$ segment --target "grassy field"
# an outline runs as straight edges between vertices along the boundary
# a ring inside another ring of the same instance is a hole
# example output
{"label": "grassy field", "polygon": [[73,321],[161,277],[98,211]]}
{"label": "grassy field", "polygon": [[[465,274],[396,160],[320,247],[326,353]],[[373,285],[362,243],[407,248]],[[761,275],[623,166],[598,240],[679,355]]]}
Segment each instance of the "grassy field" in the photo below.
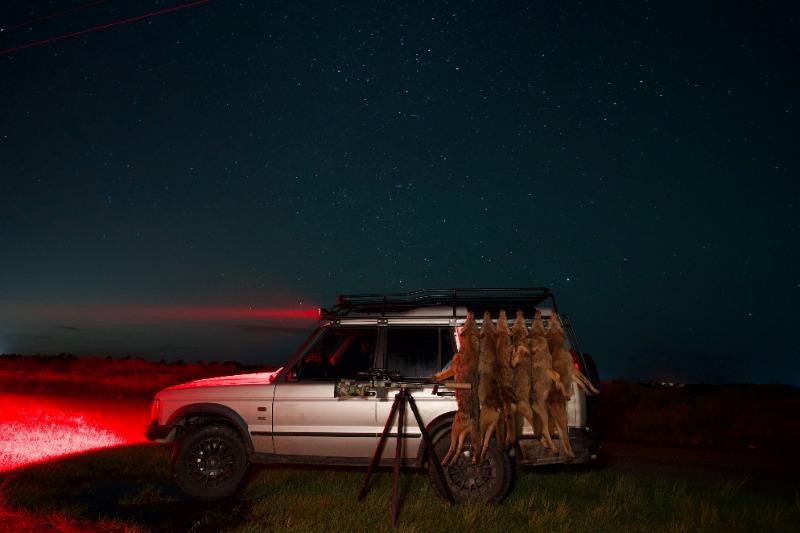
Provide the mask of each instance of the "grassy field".
{"label": "grassy field", "polygon": [[[138,445],[100,451],[33,466],[0,475],[0,530],[121,531],[269,531],[289,528],[301,531],[364,531],[387,527],[391,474],[382,472],[376,477],[367,500],[359,504],[355,497],[364,475],[363,470],[321,470],[298,468],[256,467],[240,495],[225,502],[199,503],[185,499],[169,480],[168,449],[150,445]],[[564,468],[545,471],[520,471],[515,490],[505,502],[496,506],[467,504],[451,507],[437,498],[424,473],[404,472],[402,479],[403,500],[399,523],[399,531],[463,530],[555,531],[796,531],[800,520],[800,499],[776,499],[742,490],[742,480],[726,479],[711,483],[693,483],[597,469]]]}

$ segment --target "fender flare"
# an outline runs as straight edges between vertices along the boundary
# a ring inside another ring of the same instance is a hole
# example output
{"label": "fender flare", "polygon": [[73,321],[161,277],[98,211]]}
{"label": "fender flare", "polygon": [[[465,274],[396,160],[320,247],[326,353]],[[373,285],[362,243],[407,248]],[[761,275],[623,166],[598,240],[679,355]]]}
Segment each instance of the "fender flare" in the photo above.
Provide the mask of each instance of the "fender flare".
{"label": "fender flare", "polygon": [[232,423],[238,430],[249,453],[253,453],[254,449],[247,424],[241,416],[234,410],[224,405],[213,403],[196,403],[183,406],[170,415],[169,419],[166,425],[171,428],[175,426],[179,420],[187,416],[202,415],[211,415],[211,419],[220,419]]}
{"label": "fender flare", "polygon": [[[433,444],[435,444],[435,439],[441,432],[450,430],[456,413],[456,411],[450,411],[436,417],[426,426],[426,430]],[[420,439],[417,452],[415,464],[415,468],[422,468],[427,457],[427,450],[425,446],[424,439]]]}

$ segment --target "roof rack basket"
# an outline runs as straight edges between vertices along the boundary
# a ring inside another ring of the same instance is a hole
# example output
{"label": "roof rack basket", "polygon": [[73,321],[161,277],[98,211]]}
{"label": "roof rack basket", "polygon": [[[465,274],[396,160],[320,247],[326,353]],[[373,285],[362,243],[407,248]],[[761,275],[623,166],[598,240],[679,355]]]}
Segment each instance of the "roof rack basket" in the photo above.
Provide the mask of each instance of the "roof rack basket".
{"label": "roof rack basket", "polygon": [[332,310],[323,312],[325,316],[344,316],[360,312],[379,312],[382,316],[407,309],[430,306],[451,306],[455,317],[458,307],[465,307],[476,312],[487,310],[494,311],[501,308],[506,308],[510,311],[520,308],[534,307],[549,299],[552,303],[553,310],[557,310],[554,296],[548,287],[529,287],[527,288],[466,288],[444,289],[426,289],[401,293],[373,294],[349,294],[337,296],[336,305]]}

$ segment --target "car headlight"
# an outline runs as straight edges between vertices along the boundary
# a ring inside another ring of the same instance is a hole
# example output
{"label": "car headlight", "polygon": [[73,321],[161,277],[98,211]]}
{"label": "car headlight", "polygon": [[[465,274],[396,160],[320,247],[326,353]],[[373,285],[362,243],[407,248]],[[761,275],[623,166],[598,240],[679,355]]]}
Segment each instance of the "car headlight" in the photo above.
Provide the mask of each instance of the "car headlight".
{"label": "car headlight", "polygon": [[151,421],[155,421],[158,423],[160,412],[160,400],[157,398],[152,401],[151,408],[150,417]]}

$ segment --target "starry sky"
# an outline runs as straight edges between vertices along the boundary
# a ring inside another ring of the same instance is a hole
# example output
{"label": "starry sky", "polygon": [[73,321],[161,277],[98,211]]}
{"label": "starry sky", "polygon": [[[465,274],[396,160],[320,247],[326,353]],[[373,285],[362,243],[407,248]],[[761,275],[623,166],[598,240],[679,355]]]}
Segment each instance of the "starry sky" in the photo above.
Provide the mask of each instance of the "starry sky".
{"label": "starry sky", "polygon": [[[739,381],[800,383],[800,354],[796,337],[800,300],[800,256],[798,252],[800,47],[798,13],[788,2],[497,3],[493,2],[237,2],[215,0],[91,32],[82,31],[183,5],[186,1],[54,0],[4,3],[0,13],[0,352],[91,354],[280,363],[315,325],[302,311],[332,304],[337,293],[401,291],[429,287],[550,286],[575,325],[583,350],[595,356],[603,378],[720,382]],[[79,35],[22,49],[14,48],[71,33]]]}

